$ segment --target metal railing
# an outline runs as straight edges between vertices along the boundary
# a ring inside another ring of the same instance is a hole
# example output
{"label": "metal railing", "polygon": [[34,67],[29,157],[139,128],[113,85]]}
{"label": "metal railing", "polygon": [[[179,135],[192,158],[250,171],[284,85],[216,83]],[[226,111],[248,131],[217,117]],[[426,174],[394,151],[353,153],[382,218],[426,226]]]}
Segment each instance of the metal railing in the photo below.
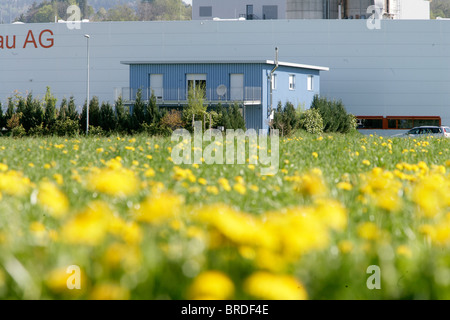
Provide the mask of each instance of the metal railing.
{"label": "metal railing", "polygon": [[[240,102],[246,104],[261,104],[262,96],[262,87],[245,87],[243,88],[238,88],[229,90],[222,95],[218,94],[217,89],[209,88],[205,89],[205,95],[204,99],[205,103],[210,104],[227,103]],[[160,88],[162,89],[152,90],[158,105],[163,105],[165,104],[170,105],[176,104],[180,105],[187,104],[188,100],[188,92],[185,88],[167,89]],[[115,88],[115,100],[117,100],[120,95],[125,103],[132,103],[136,100],[138,89],[134,88],[124,87],[124,88]],[[151,97],[152,91],[150,88],[143,88],[141,91],[141,100],[148,101]]]}

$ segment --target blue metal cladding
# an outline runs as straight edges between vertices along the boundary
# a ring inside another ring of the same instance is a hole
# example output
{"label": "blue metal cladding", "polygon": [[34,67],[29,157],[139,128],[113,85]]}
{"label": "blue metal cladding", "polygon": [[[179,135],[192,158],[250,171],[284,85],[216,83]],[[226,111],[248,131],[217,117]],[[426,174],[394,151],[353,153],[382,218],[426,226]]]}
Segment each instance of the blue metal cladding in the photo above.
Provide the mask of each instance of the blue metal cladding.
{"label": "blue metal cladding", "polygon": [[245,109],[245,116],[246,128],[251,128],[257,130],[262,129],[264,128],[263,119],[263,114],[262,109],[263,111],[262,105],[248,105],[250,106],[245,106],[244,111]]}
{"label": "blue metal cladding", "polygon": [[207,79],[206,84],[206,91],[215,94],[218,86],[225,85],[228,89],[228,95],[230,90],[230,74],[244,74],[244,87],[254,87],[261,88],[262,84],[262,80],[259,73],[264,64],[234,63],[208,63],[202,64],[192,63],[180,64],[136,64],[130,66],[130,87],[135,90],[140,88],[144,90],[150,87],[150,74],[162,74],[163,78],[164,96],[165,100],[178,100],[180,92],[186,95],[187,83],[187,74],[205,74]]}

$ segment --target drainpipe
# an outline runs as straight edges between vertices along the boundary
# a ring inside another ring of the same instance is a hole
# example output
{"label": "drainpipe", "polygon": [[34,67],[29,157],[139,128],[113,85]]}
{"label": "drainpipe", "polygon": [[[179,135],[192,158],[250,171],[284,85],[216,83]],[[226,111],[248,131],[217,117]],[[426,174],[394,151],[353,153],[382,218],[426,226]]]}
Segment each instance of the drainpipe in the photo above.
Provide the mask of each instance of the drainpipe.
{"label": "drainpipe", "polygon": [[273,111],[273,75],[279,65],[278,60],[278,47],[275,48],[276,53],[275,62],[275,66],[271,71],[269,76],[270,84],[270,107],[269,111],[270,111],[269,115],[272,115]]}

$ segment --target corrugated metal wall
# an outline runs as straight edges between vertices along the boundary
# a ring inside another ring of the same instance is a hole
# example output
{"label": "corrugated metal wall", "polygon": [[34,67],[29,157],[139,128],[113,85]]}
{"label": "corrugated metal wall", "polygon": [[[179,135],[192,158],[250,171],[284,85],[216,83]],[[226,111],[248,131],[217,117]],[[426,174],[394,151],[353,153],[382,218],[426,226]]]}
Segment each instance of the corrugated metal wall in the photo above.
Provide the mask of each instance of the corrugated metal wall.
{"label": "corrugated metal wall", "polygon": [[230,89],[230,74],[244,74],[244,87],[261,87],[262,83],[261,74],[262,64],[227,63],[227,64],[218,63],[196,64],[139,64],[130,66],[130,87],[134,89],[140,88],[145,89],[150,88],[150,74],[163,74],[164,98],[167,100],[178,100],[180,94],[185,97],[187,85],[186,74],[207,74],[207,94],[211,93],[215,98],[217,86],[225,85],[229,95]]}

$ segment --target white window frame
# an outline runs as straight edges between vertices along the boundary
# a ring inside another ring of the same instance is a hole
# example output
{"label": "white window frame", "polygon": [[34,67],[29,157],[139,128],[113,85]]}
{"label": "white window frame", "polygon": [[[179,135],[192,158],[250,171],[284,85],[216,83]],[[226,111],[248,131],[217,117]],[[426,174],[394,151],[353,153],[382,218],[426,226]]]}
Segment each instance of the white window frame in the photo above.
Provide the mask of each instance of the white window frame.
{"label": "white window frame", "polygon": [[296,75],[294,74],[289,74],[289,90],[293,90],[292,91],[296,89]]}
{"label": "white window frame", "polygon": [[307,78],[307,90],[309,91],[313,91],[314,89],[314,76],[312,75],[308,75]]}

